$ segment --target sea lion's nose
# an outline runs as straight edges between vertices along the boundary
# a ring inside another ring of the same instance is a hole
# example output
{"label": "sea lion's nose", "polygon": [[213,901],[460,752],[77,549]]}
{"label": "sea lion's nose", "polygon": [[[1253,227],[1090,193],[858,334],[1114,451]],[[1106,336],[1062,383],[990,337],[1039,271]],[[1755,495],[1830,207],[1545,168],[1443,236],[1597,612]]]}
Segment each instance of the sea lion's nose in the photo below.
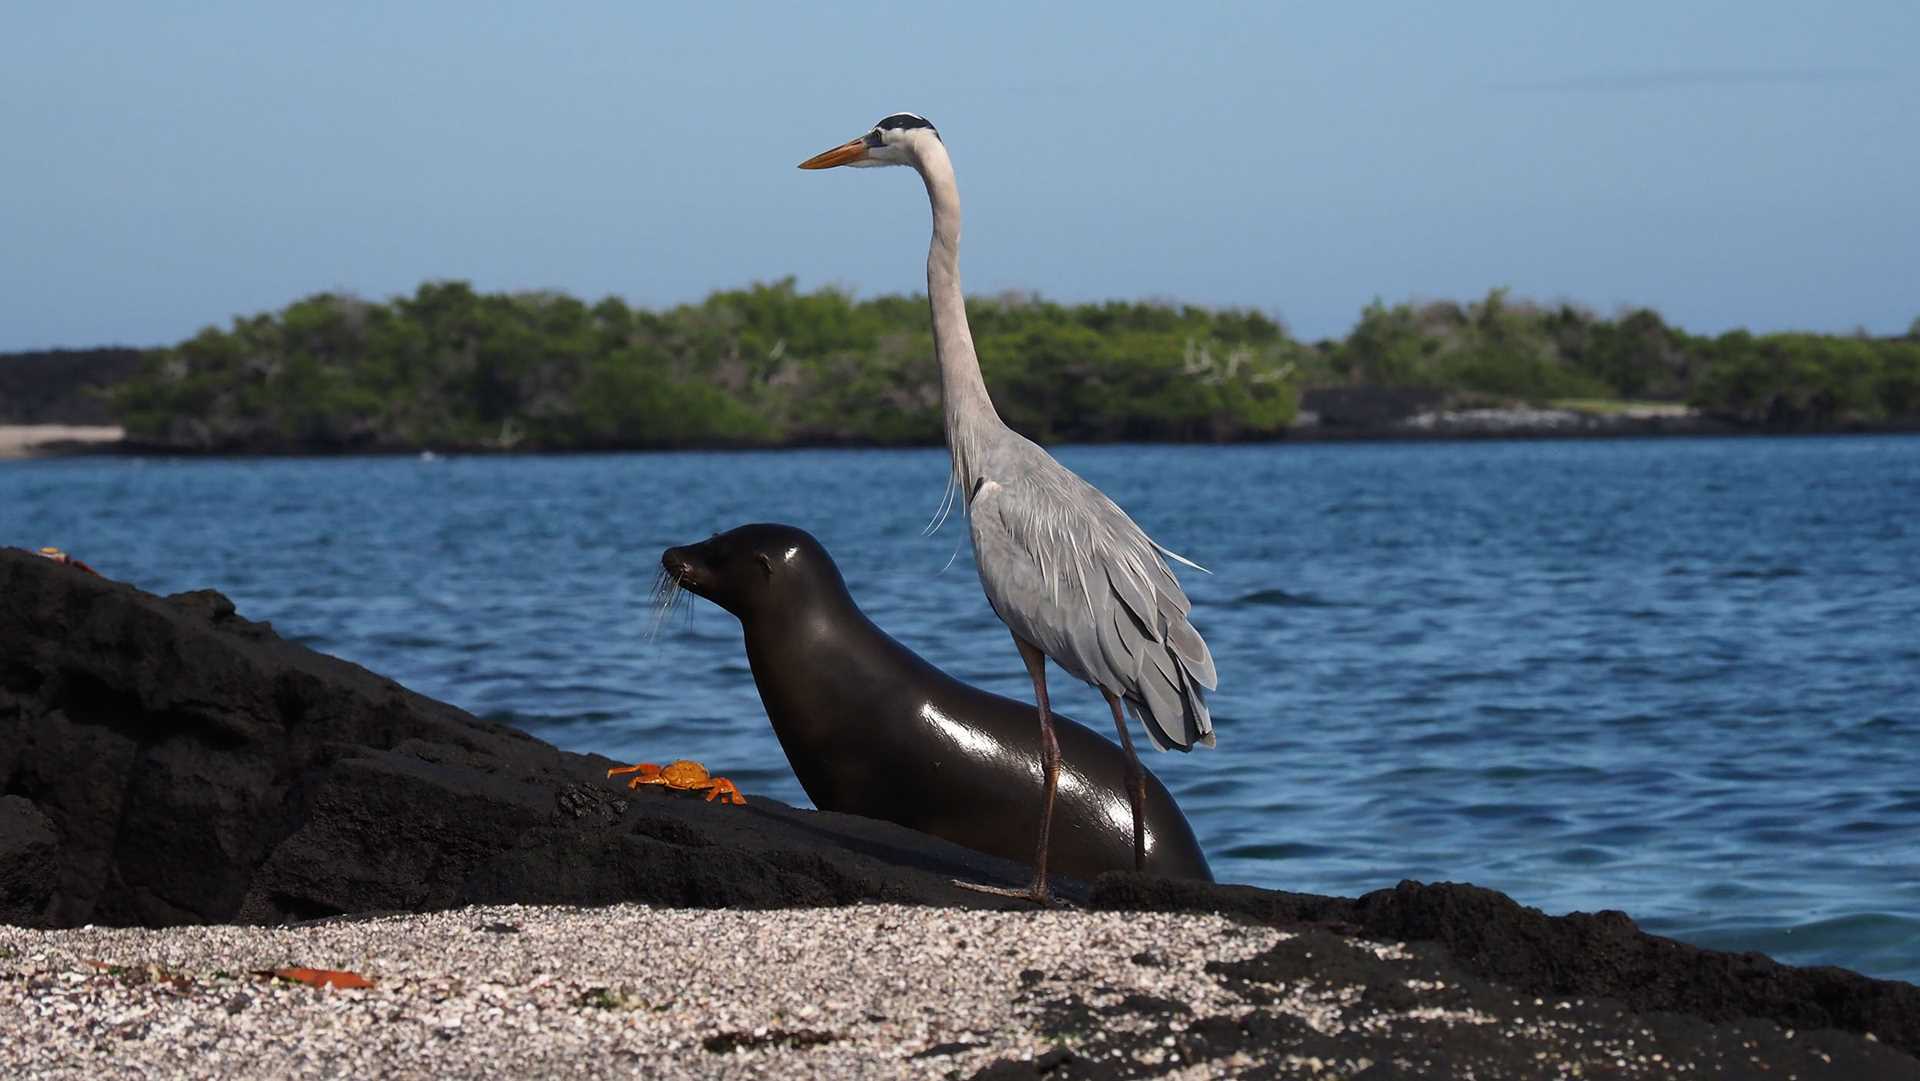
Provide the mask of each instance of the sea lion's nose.
{"label": "sea lion's nose", "polygon": [[686,549],[681,547],[674,547],[666,550],[661,557],[661,564],[668,573],[677,579],[685,578],[691,570],[692,562],[686,553]]}

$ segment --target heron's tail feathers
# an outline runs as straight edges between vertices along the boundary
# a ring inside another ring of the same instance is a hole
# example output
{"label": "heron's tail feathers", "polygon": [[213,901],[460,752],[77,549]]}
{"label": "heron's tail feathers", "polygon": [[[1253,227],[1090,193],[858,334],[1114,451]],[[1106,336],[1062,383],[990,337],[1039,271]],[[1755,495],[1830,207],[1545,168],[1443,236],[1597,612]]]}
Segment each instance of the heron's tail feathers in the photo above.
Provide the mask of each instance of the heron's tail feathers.
{"label": "heron's tail feathers", "polygon": [[1138,692],[1124,696],[1129,710],[1143,725],[1155,749],[1189,751],[1195,744],[1210,747],[1215,745],[1213,726],[1206,698],[1206,687],[1212,686],[1212,669],[1210,657],[1207,661],[1207,682],[1204,687],[1178,652],[1169,647],[1164,663],[1156,656],[1153,663],[1143,666]]}
{"label": "heron's tail feathers", "polygon": [[1179,665],[1188,682],[1208,690],[1217,688],[1217,673],[1207,645],[1191,624],[1183,620],[1170,621],[1166,638],[1168,650]]}

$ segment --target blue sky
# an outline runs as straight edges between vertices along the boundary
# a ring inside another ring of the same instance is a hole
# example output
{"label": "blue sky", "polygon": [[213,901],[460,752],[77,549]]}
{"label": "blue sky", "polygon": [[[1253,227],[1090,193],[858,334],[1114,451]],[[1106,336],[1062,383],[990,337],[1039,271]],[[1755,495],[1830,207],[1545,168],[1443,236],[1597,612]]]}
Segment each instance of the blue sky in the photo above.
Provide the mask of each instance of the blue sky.
{"label": "blue sky", "polygon": [[968,219],[962,269],[970,293],[1025,289],[1059,300],[1160,299],[1264,309],[1307,338],[1344,334],[1370,298],[1473,298],[1496,286],[1600,309],[1649,304],[1686,328],[1901,332],[1920,312],[1920,4],[1899,0],[1844,3],[1132,4],[1100,5],[261,3],[11,5],[0,19],[0,349],[161,343],[325,289],[382,299],[433,278],[467,278],[483,289],[549,288],[659,307],[781,275],[870,295],[923,289],[925,195],[904,169],[800,173],[793,165],[899,109],[933,118],[954,154]]}

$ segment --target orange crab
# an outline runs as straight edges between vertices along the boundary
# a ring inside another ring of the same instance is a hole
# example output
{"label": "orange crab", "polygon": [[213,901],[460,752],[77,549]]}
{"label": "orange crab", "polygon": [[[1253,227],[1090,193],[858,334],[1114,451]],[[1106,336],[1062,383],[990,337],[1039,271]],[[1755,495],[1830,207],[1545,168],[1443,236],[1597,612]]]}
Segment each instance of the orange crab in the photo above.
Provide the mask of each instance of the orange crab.
{"label": "orange crab", "polygon": [[73,557],[59,548],[50,546],[43,546],[37,550],[36,554],[60,564],[72,566],[89,574],[99,576],[97,571],[85,563]]}
{"label": "orange crab", "polygon": [[678,790],[706,791],[706,801],[722,798],[736,805],[744,805],[746,801],[733,782],[725,778],[712,777],[701,763],[690,760],[677,760],[663,767],[650,762],[608,769],[607,777],[630,773],[638,774],[627,783],[630,790],[644,784],[659,784]]}

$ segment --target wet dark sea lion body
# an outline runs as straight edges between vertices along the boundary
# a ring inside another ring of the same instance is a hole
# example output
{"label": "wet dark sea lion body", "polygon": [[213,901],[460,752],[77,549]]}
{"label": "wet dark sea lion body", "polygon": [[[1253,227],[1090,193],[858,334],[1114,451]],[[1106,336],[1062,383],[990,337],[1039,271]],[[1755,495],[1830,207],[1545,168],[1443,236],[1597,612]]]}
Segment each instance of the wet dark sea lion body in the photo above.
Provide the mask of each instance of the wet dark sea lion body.
{"label": "wet dark sea lion body", "polygon": [[[1031,859],[1040,810],[1041,768],[1036,707],[967,685],[939,670],[880,629],[854,603],[832,558],[809,533],[787,525],[748,525],[663,554],[662,563],[689,591],[713,601],[741,619],[751,668],[772,726],[803,789],[818,808],[892,821],[983,852],[1023,863]],[[1133,867],[1132,819],[1125,788],[1122,749],[1085,726],[1055,714],[1062,764],[1054,815],[1050,868],[1055,873],[1082,879]],[[1211,881],[1210,869],[1188,822],[1162,783],[1148,771],[1145,815],[1148,873]]]}

